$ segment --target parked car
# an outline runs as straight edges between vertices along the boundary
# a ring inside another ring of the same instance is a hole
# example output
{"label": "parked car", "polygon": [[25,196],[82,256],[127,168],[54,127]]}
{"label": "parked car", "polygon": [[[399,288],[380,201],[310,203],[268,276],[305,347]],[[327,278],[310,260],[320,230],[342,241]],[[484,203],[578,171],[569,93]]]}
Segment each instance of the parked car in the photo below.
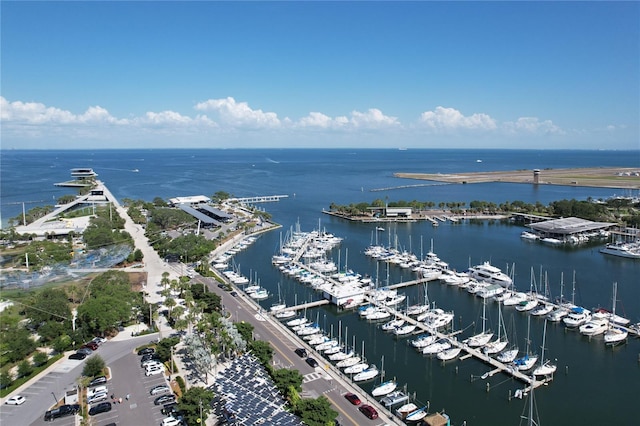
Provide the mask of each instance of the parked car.
{"label": "parked car", "polygon": [[107,339],[103,337],[99,337],[97,336],[91,341],[94,342],[99,346],[101,345],[107,341]]}
{"label": "parked car", "polygon": [[87,398],[87,404],[91,404],[99,402],[108,400],[108,396],[107,392],[101,392],[93,395]]}
{"label": "parked car", "polygon": [[176,411],[177,403],[178,402],[173,402],[165,404],[164,404],[162,409],[161,410],[162,414],[166,415],[170,415]]}
{"label": "parked car", "polygon": [[102,413],[111,411],[113,405],[109,402],[102,402],[92,407],[91,407],[89,411],[89,415],[96,415]]}
{"label": "parked car", "polygon": [[57,408],[50,410],[45,413],[44,420],[47,421],[52,421],[58,418],[76,414],[80,410],[80,406],[77,404],[73,404],[71,405],[63,405]]}
{"label": "parked car", "polygon": [[77,350],[78,353],[83,353],[88,356],[89,354],[90,356],[93,352],[94,351],[90,348],[86,347],[82,347]]}
{"label": "parked car", "polygon": [[88,355],[82,352],[76,352],[76,353],[69,355],[68,359],[80,360],[84,360],[87,356]]}
{"label": "parked car", "polygon": [[359,411],[363,413],[364,415],[370,419],[376,419],[378,418],[378,414],[374,407],[364,404],[366,405],[362,405],[359,407]]}
{"label": "parked car", "polygon": [[318,367],[319,364],[318,363],[314,358],[307,358],[306,360],[307,364],[314,368],[317,367]]}
{"label": "parked car", "polygon": [[162,367],[156,367],[158,368],[149,369],[145,371],[145,376],[150,376],[164,373],[164,368]]}
{"label": "parked car", "polygon": [[354,405],[359,405],[361,404],[361,400],[360,399],[356,394],[349,392],[344,395],[346,399]]}
{"label": "parked car", "polygon": [[141,363],[141,367],[145,368],[146,369],[150,368],[152,366],[162,366],[162,363],[160,362],[156,359],[151,359]]}
{"label": "parked car", "polygon": [[154,399],[154,404],[157,405],[165,404],[177,401],[174,395],[162,395]]}
{"label": "parked car", "polygon": [[92,350],[92,351],[96,351],[98,349],[99,345],[95,342],[91,341],[92,342],[89,342],[84,345],[83,344],[83,348],[88,348]]}
{"label": "parked car", "polygon": [[9,398],[5,401],[5,404],[10,405],[19,405],[23,404],[26,400],[27,399],[23,396],[19,395],[16,395]]}
{"label": "parked car", "polygon": [[238,295],[239,294],[235,291],[233,291],[230,293],[233,297],[237,297]]}
{"label": "parked car", "polygon": [[87,397],[90,397],[97,394],[102,393],[106,393],[108,392],[108,388],[104,385],[99,385],[101,386],[98,386],[87,389]]}
{"label": "parked car", "polygon": [[98,376],[89,382],[88,387],[92,387],[100,385],[103,385],[107,383],[107,378],[104,376]]}
{"label": "parked car", "polygon": [[305,348],[296,348],[294,352],[299,356],[302,358],[308,357],[307,356],[307,352]]}
{"label": "parked car", "polygon": [[168,392],[171,390],[169,386],[165,385],[159,385],[154,387],[150,390],[150,394],[153,395],[155,395],[163,393]]}
{"label": "parked car", "polygon": [[168,417],[163,419],[161,425],[164,426],[178,426],[182,424],[182,421],[173,417]]}
{"label": "parked car", "polygon": [[146,361],[153,360],[157,360],[160,358],[154,353],[148,353],[150,354],[145,354],[141,356],[140,362],[142,363]]}
{"label": "parked car", "polygon": [[147,348],[143,348],[138,351],[138,355],[142,355],[155,353],[155,349],[152,347],[145,347]]}

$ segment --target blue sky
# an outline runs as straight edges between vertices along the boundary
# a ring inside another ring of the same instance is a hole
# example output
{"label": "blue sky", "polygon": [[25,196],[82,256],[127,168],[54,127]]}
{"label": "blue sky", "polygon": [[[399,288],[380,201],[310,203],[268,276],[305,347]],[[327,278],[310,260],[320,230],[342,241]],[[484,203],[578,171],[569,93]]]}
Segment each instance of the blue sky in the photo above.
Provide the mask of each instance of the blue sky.
{"label": "blue sky", "polygon": [[640,6],[639,2],[61,2],[1,2],[1,98],[2,148],[317,147],[514,148],[640,149]]}

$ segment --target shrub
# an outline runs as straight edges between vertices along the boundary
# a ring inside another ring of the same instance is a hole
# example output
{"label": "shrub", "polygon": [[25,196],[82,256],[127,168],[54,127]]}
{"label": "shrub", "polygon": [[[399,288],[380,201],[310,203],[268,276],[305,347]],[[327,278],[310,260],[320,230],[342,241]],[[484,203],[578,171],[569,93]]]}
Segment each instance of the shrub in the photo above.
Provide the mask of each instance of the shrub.
{"label": "shrub", "polygon": [[46,363],[48,359],[48,355],[47,354],[43,352],[38,351],[34,354],[33,358],[33,362],[35,366],[40,366]]}
{"label": "shrub", "polygon": [[93,377],[101,375],[106,365],[103,359],[98,355],[93,355],[87,359],[82,374],[88,377]]}
{"label": "shrub", "polygon": [[184,381],[182,377],[181,376],[177,376],[176,379],[176,381],[178,385],[180,388],[182,394],[184,394],[186,390],[186,386]]}
{"label": "shrub", "polygon": [[19,378],[29,376],[33,371],[33,366],[28,360],[24,360],[18,364],[18,369],[17,373]]}

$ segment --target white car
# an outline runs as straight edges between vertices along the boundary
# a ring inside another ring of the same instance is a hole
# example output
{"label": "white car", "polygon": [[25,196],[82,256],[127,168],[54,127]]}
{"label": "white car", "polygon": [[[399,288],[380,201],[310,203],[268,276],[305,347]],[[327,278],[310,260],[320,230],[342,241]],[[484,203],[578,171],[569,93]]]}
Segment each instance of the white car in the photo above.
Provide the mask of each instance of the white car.
{"label": "white car", "polygon": [[141,366],[144,368],[148,368],[151,366],[157,365],[161,366],[163,364],[157,360],[153,359],[150,360],[148,360],[142,363]]}
{"label": "white car", "polygon": [[98,402],[104,401],[108,399],[108,395],[107,392],[101,392],[93,395],[87,398],[87,402],[88,404],[92,404]]}
{"label": "white car", "polygon": [[181,425],[181,421],[173,417],[168,417],[164,419],[163,418],[161,425],[162,426],[177,426]]}
{"label": "white car", "polygon": [[26,398],[20,395],[16,395],[11,397],[6,400],[5,404],[10,405],[19,405],[23,404],[26,400]]}
{"label": "white car", "polygon": [[107,386],[101,385],[103,386],[98,386],[91,388],[90,387],[87,391],[87,397],[91,397],[98,394],[104,393],[108,393],[108,389]]}
{"label": "white car", "polygon": [[159,368],[155,368],[149,369],[145,372],[145,376],[149,376],[154,375],[161,374],[164,372],[164,368],[160,367]]}

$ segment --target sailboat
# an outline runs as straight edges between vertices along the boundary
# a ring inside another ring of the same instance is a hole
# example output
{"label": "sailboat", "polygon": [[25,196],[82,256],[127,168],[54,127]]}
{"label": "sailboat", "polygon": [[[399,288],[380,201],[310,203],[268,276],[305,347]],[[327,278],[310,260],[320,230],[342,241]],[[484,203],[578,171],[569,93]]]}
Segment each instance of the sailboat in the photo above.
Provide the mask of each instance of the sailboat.
{"label": "sailboat", "polygon": [[[521,419],[519,424],[522,426],[524,424],[528,426],[540,426],[539,418],[535,404],[534,395],[534,389],[531,385],[530,390],[528,397],[528,405],[524,406],[522,414],[520,418]],[[525,409],[526,411],[528,406],[528,412],[527,416],[524,415]],[[535,377],[531,377],[531,383],[533,383]],[[526,423],[522,422],[526,419]]]}
{"label": "sailboat", "polygon": [[[622,342],[627,339],[628,334],[627,330],[614,324],[612,319],[610,319],[608,328],[604,335],[605,344],[614,345]],[[616,307],[617,287],[617,282],[613,282],[613,306],[611,318],[615,318]]]}
{"label": "sailboat", "polygon": [[497,354],[504,350],[509,343],[507,337],[503,319],[501,306],[499,303],[498,310],[499,315],[498,318],[498,334],[497,339],[486,344],[483,348],[483,352],[488,355]]}
{"label": "sailboat", "polygon": [[462,342],[473,348],[481,347],[487,344],[491,339],[493,337],[494,333],[486,330],[486,298],[483,298],[483,304],[482,327],[482,332],[466,339]]}
{"label": "sailboat", "polygon": [[530,316],[528,316],[527,343],[527,349],[525,354],[523,357],[515,359],[513,362],[514,366],[519,370],[524,371],[531,369],[534,366],[538,359],[538,356],[530,353]]}
{"label": "sailboat", "polygon": [[543,337],[541,357],[540,362],[541,360],[541,365],[535,368],[533,372],[534,376],[547,376],[552,374],[556,372],[557,366],[550,363],[550,360],[544,360],[545,350],[547,321],[545,319],[544,326]]}
{"label": "sailboat", "polygon": [[270,312],[274,313],[285,310],[287,306],[286,305],[286,304],[282,302],[280,287],[280,283],[278,283],[278,302],[274,304],[270,307]]}
{"label": "sailboat", "polygon": [[[392,392],[397,388],[397,384],[394,379],[389,381],[384,381],[377,386],[373,388],[371,393],[374,397],[383,396],[388,394]],[[384,380],[384,357],[382,357],[381,364],[381,381]]]}

